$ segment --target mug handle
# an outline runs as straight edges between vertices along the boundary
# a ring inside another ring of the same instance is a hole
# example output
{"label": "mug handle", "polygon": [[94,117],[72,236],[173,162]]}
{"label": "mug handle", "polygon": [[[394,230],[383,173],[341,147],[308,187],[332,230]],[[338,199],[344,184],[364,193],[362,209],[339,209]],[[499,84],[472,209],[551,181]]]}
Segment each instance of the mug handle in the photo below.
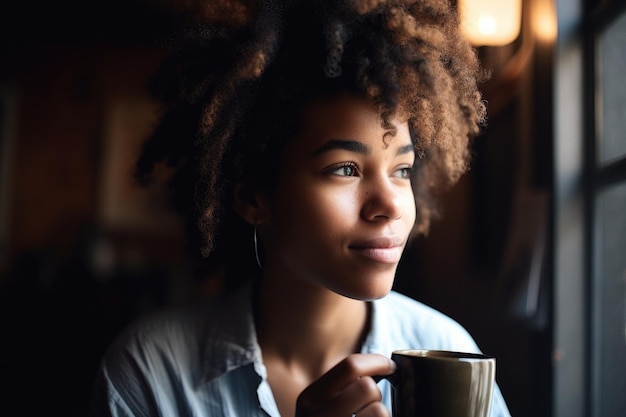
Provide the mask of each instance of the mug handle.
{"label": "mug handle", "polygon": [[396,365],[396,371],[393,373],[389,375],[376,375],[372,376],[372,377],[377,384],[381,380],[385,379],[390,382],[393,387],[397,388],[398,384],[398,376],[397,374],[399,369]]}

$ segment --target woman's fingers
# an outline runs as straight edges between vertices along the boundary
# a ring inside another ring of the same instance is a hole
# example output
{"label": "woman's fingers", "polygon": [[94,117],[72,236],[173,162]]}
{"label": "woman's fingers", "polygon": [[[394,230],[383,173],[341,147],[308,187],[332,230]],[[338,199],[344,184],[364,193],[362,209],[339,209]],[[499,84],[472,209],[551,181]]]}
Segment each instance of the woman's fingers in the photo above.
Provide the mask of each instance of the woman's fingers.
{"label": "woman's fingers", "polygon": [[[365,376],[350,384],[336,397],[328,404],[328,411],[324,410],[326,416],[329,414],[340,416],[348,416],[354,413],[361,415],[362,411],[377,404],[381,406],[382,410],[386,411],[381,402],[381,394],[374,380],[370,376]],[[372,414],[376,416],[386,416],[389,414]]]}
{"label": "woman's fingers", "polygon": [[389,415],[387,411],[380,401],[381,399],[381,394],[374,380],[368,376],[364,376],[347,385],[344,390],[333,397],[316,403],[310,402],[298,401],[296,416],[301,417],[305,416],[308,417],[318,416],[331,417],[343,417],[350,416],[356,413],[360,416],[365,412],[368,415],[380,417],[388,417]]}
{"label": "woman's fingers", "polygon": [[390,417],[390,413],[381,402],[375,402],[370,404],[364,408],[356,412],[357,417]]}
{"label": "woman's fingers", "polygon": [[388,375],[394,372],[395,368],[395,363],[385,356],[377,354],[352,354],[340,362],[307,388],[305,392],[310,391],[310,396],[317,398],[328,398],[333,396],[344,389],[349,384],[363,376]]}
{"label": "woman's fingers", "polygon": [[[359,412],[366,412],[373,416],[380,415],[388,415],[386,410],[380,403],[381,395],[379,390],[371,376],[378,375],[387,375],[393,373],[396,365],[388,358],[382,355],[372,354],[354,354],[349,356],[334,367],[304,390],[299,397],[296,405],[298,417],[319,415],[330,416],[344,416]],[[380,414],[381,409],[385,414]],[[377,403],[381,406],[372,405]]]}

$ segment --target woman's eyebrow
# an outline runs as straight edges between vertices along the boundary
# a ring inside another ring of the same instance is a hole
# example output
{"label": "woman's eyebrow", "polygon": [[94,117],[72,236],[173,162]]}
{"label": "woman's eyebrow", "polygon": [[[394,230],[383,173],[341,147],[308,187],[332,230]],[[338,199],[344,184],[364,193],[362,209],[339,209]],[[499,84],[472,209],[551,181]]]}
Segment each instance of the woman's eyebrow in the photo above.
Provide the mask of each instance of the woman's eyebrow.
{"label": "woman's eyebrow", "polygon": [[313,152],[313,156],[316,156],[328,151],[338,149],[358,153],[365,155],[369,155],[371,152],[370,148],[366,144],[354,140],[340,139],[334,139],[330,140]]}
{"label": "woman's eyebrow", "polygon": [[412,143],[403,146],[399,148],[398,149],[396,153],[397,156],[409,153],[414,152],[414,146]]}

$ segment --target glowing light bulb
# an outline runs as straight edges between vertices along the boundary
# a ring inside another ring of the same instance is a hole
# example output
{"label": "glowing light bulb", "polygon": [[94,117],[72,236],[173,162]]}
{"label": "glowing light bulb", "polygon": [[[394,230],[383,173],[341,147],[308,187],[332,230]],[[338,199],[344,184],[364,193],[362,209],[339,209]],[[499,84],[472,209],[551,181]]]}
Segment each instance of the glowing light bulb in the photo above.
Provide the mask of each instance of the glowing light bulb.
{"label": "glowing light bulb", "polygon": [[496,32],[497,24],[495,20],[492,16],[481,16],[478,20],[477,24],[478,30],[482,33],[486,35],[492,35]]}
{"label": "glowing light bulb", "polygon": [[461,21],[461,29],[465,36],[474,46],[500,46],[508,44],[512,42],[518,37],[520,30],[522,5],[521,0],[458,0],[458,9]]}

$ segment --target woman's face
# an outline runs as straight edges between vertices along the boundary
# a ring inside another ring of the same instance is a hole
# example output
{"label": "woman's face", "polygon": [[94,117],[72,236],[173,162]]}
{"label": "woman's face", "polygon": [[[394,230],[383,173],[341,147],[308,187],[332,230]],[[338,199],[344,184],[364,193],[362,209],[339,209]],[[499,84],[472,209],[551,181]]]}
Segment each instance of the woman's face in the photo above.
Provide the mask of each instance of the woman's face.
{"label": "woman's face", "polygon": [[277,274],[287,280],[301,280],[303,284],[321,287],[351,298],[369,300],[382,297],[390,291],[400,257],[415,221],[415,204],[410,179],[415,157],[407,123],[399,120],[393,121],[397,131],[396,135],[383,138],[387,132],[381,125],[380,115],[367,100],[346,94],[342,94],[315,102],[305,110],[303,128],[296,138],[287,144],[276,189],[269,201],[269,214],[263,227],[266,250],[265,270],[269,274]]}

